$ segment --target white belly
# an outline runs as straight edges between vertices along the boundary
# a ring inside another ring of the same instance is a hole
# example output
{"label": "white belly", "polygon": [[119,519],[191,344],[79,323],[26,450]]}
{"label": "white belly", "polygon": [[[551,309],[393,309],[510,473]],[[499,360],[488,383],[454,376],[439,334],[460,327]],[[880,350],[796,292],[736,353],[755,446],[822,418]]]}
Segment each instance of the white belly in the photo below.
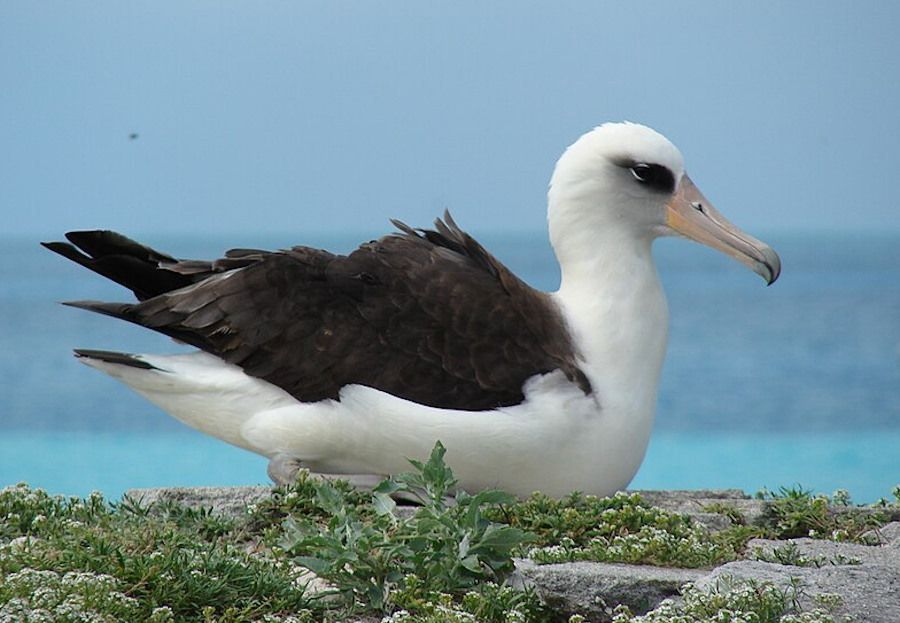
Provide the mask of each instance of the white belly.
{"label": "white belly", "polygon": [[355,385],[344,388],[339,399],[302,404],[280,389],[210,355],[198,352],[187,355],[139,357],[162,370],[149,370],[88,359],[82,361],[111,374],[184,423],[227,442],[270,457],[280,454],[294,456],[315,472],[384,475],[409,470],[406,458],[426,459],[437,440],[447,448],[447,459],[465,491],[497,487],[523,497],[537,490],[560,497],[574,490],[605,496],[628,485],[642,461],[650,435],[654,406],[629,414],[635,405],[603,405],[571,384],[558,372],[531,379],[525,386],[526,399],[521,405],[480,412],[441,409],[417,404],[368,387]]}

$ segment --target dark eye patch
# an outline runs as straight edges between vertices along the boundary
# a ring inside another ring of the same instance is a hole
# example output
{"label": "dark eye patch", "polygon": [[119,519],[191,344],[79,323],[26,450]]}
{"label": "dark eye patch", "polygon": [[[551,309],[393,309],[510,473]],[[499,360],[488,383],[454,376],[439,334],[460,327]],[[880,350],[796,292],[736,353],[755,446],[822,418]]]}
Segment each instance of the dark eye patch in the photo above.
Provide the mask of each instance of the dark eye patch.
{"label": "dark eye patch", "polygon": [[625,160],[615,163],[620,166],[629,170],[636,182],[658,192],[669,194],[675,191],[675,179],[674,175],[670,169],[662,165],[650,163],[635,162],[630,160]]}

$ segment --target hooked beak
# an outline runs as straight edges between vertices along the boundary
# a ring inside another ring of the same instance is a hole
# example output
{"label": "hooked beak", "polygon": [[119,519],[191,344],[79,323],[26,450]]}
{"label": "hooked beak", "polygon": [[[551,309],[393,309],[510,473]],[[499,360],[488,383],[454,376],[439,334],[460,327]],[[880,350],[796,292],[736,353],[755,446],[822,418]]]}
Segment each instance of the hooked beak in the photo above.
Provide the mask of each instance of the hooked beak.
{"label": "hooked beak", "polygon": [[684,174],[677,192],[666,205],[666,223],[671,230],[724,253],[744,264],[761,276],[771,285],[779,276],[781,269],[780,258],[771,247],[743,232],[722,216],[703,195],[686,174]]}

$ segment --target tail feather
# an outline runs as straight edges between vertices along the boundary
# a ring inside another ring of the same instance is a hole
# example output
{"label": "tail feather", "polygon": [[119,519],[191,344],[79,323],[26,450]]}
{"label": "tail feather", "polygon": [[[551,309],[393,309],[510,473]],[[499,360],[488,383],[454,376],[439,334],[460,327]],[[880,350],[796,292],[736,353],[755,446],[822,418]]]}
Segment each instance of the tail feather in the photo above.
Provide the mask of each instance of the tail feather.
{"label": "tail feather", "polygon": [[67,239],[86,253],[95,258],[114,254],[131,256],[137,258],[144,258],[156,264],[163,262],[177,262],[175,258],[144,245],[116,232],[108,230],[82,230],[65,233]]}
{"label": "tail feather", "polygon": [[187,286],[195,281],[192,277],[168,270],[160,270],[161,265],[177,264],[178,260],[112,231],[101,230],[67,232],[66,237],[70,242],[42,242],[44,247],[126,287],[131,290],[139,300],[144,300],[172,290]]}

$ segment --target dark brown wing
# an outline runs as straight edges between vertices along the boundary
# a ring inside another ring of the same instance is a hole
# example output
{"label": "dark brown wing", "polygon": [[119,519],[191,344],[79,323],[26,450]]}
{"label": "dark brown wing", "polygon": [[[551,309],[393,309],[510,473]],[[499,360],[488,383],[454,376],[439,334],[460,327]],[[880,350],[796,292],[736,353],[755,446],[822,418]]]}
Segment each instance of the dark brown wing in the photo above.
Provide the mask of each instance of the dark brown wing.
{"label": "dark brown wing", "polygon": [[[272,382],[303,402],[338,397],[341,386],[360,383],[412,401],[443,408],[482,410],[521,403],[523,382],[533,375],[560,369],[587,393],[591,388],[581,369],[559,311],[549,298],[521,281],[447,216],[432,230],[415,230],[395,221],[400,233],[365,244],[346,257],[302,246],[281,252],[233,251],[217,262],[177,261],[124,238],[141,257],[160,266],[167,279],[180,283],[177,288],[157,293],[138,304],[78,302],[74,305],[126,319],[176,338],[242,367],[247,373]],[[140,299],[154,288],[136,285],[109,268],[111,254],[77,240],[83,233],[68,236],[91,256],[74,259],[77,250],[49,247],[134,289]],[[90,265],[100,261],[104,272]]]}

